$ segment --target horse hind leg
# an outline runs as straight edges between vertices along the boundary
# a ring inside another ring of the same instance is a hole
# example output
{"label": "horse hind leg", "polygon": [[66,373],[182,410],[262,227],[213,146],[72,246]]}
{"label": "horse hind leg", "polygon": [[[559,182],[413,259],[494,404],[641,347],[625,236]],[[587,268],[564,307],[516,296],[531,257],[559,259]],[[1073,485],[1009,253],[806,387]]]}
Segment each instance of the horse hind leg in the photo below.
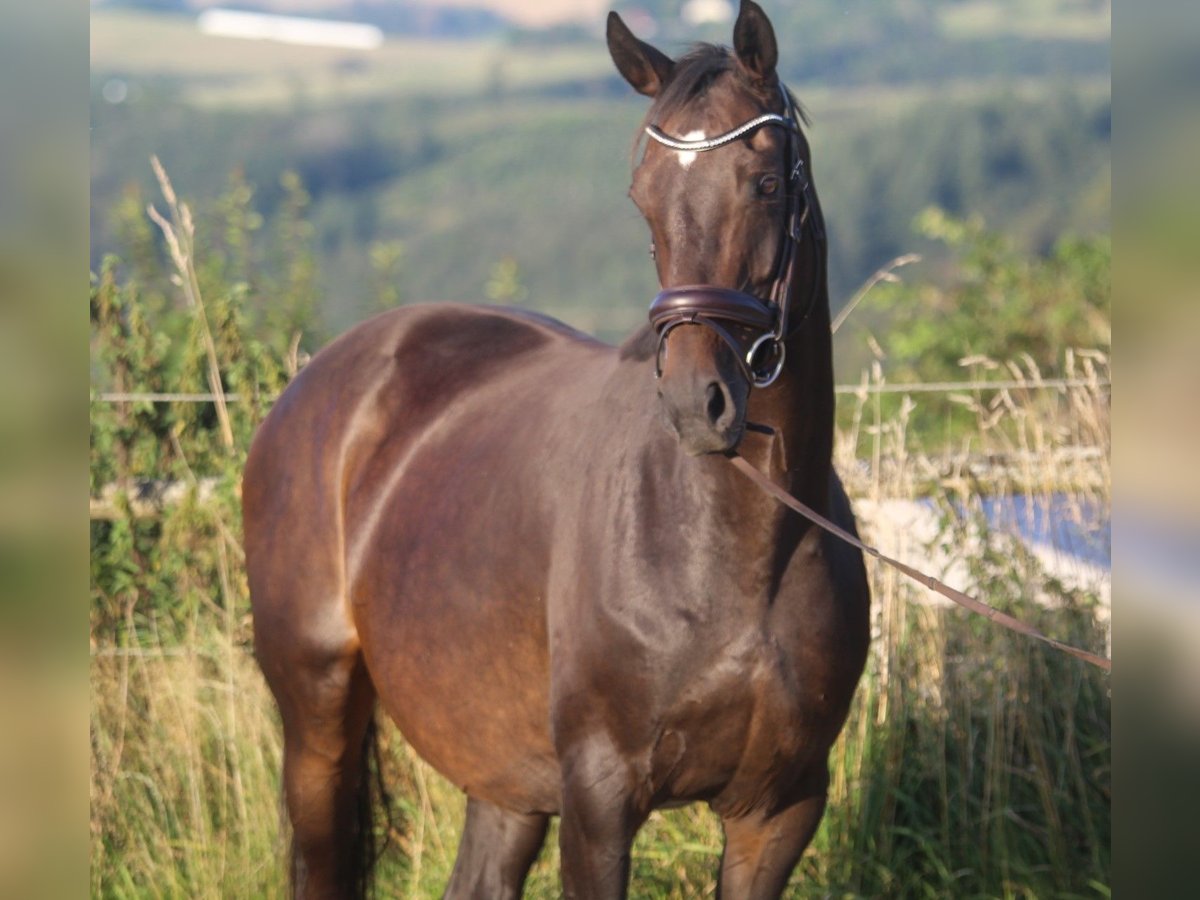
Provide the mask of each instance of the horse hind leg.
{"label": "horse hind leg", "polygon": [[799,791],[791,804],[768,815],[757,813],[735,819],[724,819],[725,842],[717,897],[727,900],[777,900],[782,896],[792,872],[816,831],[825,810],[828,779],[827,770],[823,767],[807,779],[807,784]]}
{"label": "horse hind leg", "polygon": [[453,871],[444,896],[449,900],[516,900],[521,896],[525,879],[543,844],[548,824],[548,815],[522,814],[505,810],[475,798],[469,798],[465,822]]}
{"label": "horse hind leg", "polygon": [[365,897],[374,858],[372,791],[368,762],[375,742],[374,723],[375,692],[359,653],[332,659],[298,661],[287,669],[286,688],[275,690],[283,721],[284,743],[283,777],[286,808],[292,825],[291,883],[293,896],[306,900]]}

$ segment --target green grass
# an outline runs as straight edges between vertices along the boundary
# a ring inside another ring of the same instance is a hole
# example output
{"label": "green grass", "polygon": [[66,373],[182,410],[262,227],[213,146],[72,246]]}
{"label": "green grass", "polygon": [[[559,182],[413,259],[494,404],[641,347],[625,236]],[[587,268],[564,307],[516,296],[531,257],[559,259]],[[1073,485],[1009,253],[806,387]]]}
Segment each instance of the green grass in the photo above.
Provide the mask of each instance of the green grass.
{"label": "green grass", "polygon": [[[1077,898],[1109,896],[1111,735],[1107,677],[1079,662],[961,611],[925,605],[920,592],[891,570],[871,564],[874,647],[844,730],[831,754],[830,807],[787,892],[789,898]],[[250,654],[248,605],[243,574],[219,508],[197,518],[197,508],[131,526],[157,548],[161,562],[140,571],[133,551],[120,581],[112,581],[95,555],[91,736],[92,893],[97,896],[283,896],[287,829],[279,814],[280,739],[277,712]],[[948,513],[933,546],[967,568],[970,591],[1063,641],[1104,653],[1107,633],[1094,595],[1061,587],[1013,540]],[[452,867],[465,802],[456,789],[418,759],[389,724],[384,723],[385,775],[396,801],[389,848],[377,871],[380,896],[437,897]],[[979,445],[1001,453],[1019,444],[1033,455],[1009,488],[1036,495],[1068,491],[1106,505],[1110,480],[1065,483],[1054,453],[1073,444],[1108,446],[1105,391],[1073,390],[1069,415],[1040,406],[1010,408],[1014,428],[981,427]],[[712,896],[721,846],[719,823],[705,806],[653,813],[634,844],[632,898],[685,898]],[[838,435],[838,462],[858,500],[907,496],[924,462],[905,452],[904,416],[874,427],[867,397],[851,431]],[[526,890],[532,900],[559,897],[557,847],[553,828]],[[163,563],[177,571],[178,585],[195,596],[176,608],[152,592]],[[947,512],[954,500],[971,509],[979,497],[961,480],[935,496]],[[854,448],[871,460],[886,453],[892,466],[859,466]],[[1107,453],[1087,464],[1108,476]],[[1036,599],[1047,592],[1056,602],[1044,607]]]}
{"label": "green grass", "polygon": [[[794,877],[788,897],[1103,897],[1090,883],[1107,884],[1109,751],[1105,682],[1080,664],[960,615],[908,604],[908,590],[897,590],[886,572],[874,573],[881,634],[843,736],[834,750],[831,802],[821,830]],[[286,829],[279,818],[279,733],[272,701],[248,653],[215,627],[177,656],[154,656],[177,648],[150,644],[147,656],[94,658],[92,670],[92,887],[94,896],[280,896],[284,893]],[[381,896],[438,897],[452,866],[464,800],[391,732],[387,775],[398,800],[394,841],[379,869]],[[702,806],[653,814],[635,842],[632,897],[710,897],[721,848],[716,818]],[[1019,612],[1053,620],[1042,626],[1071,639],[1098,640],[1085,606],[1048,616],[1029,605]],[[553,832],[528,884],[530,898],[558,897],[556,844]]]}
{"label": "green grass", "polygon": [[314,102],[404,96],[450,97],[482,94],[496,89],[525,90],[573,80],[586,80],[609,75],[612,65],[602,43],[543,47],[515,45],[498,38],[461,40],[390,37],[375,51],[300,46],[203,35],[192,18],[129,11],[104,10],[91,13],[92,71],[144,78],[167,77],[184,84],[183,100],[207,107],[289,107],[297,95]]}
{"label": "green grass", "polygon": [[944,34],[957,40],[1002,35],[1008,35],[1033,39],[1104,40],[1111,35],[1111,4],[1106,0],[1078,0],[1062,2],[1048,2],[1044,0],[1007,0],[969,0],[942,6],[936,16]]}

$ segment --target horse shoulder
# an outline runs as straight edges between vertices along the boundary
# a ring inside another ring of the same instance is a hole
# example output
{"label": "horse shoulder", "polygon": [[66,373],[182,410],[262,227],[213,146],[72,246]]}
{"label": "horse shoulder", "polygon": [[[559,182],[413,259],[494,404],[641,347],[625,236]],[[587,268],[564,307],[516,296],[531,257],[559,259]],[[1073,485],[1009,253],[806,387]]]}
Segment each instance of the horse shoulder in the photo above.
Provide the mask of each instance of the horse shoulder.
{"label": "horse shoulder", "polygon": [[[862,552],[841,539],[812,526],[802,540],[797,556],[803,562],[789,602],[782,604],[777,635],[787,647],[793,687],[807,711],[833,726],[830,737],[836,736],[865,663],[870,636],[870,594]],[[857,535],[853,513],[848,498],[836,473],[830,472],[829,518],[848,532]]]}

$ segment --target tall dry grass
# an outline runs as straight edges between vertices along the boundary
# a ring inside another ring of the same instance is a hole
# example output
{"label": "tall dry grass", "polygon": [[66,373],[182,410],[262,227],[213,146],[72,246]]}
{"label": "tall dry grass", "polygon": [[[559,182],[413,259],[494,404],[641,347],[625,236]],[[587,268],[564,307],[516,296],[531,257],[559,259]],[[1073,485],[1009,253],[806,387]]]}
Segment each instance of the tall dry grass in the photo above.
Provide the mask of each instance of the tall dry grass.
{"label": "tall dry grass", "polygon": [[[941,608],[887,568],[871,567],[875,622],[874,650],[844,732],[833,753],[829,812],[788,893],[789,897],[1063,897],[1107,896],[1110,762],[1107,679],[1080,663],[952,609]],[[185,644],[157,633],[154,619],[130,623],[127,645],[99,644],[93,656],[92,772],[93,892],[104,896],[275,896],[284,892],[286,833],[279,806],[279,729],[272,703],[246,647],[244,594],[231,607],[200,618]],[[1108,634],[1094,595],[1055,584],[1019,542],[983,527],[975,512],[981,483],[992,493],[1013,489],[1048,503],[1051,496],[1075,498],[1054,507],[1089,515],[1109,499],[1106,361],[1096,354],[1075,354],[1067,363],[1085,376],[1085,386],[1055,391],[1039,390],[1036,373],[1005,367],[1028,387],[962,398],[980,418],[979,433],[955,455],[934,459],[906,452],[905,417],[873,418],[879,394],[860,393],[856,432],[839,436],[839,461],[854,494],[865,501],[922,496],[940,510],[942,557],[967,566],[972,590],[1054,636],[1104,652]],[[396,797],[388,851],[380,869],[381,895],[438,897],[452,866],[464,801],[455,790],[417,758],[388,726],[386,775]],[[634,846],[634,897],[711,897],[720,850],[719,825],[704,807],[653,814]],[[529,897],[557,897],[557,850],[553,834],[530,880]]]}
{"label": "tall dry grass", "polygon": [[[855,896],[1003,897],[1108,896],[1111,756],[1107,675],[935,600],[878,563],[871,567],[876,637],[871,658],[845,731],[834,752],[830,813],[803,867],[813,881]],[[925,547],[926,558],[958,576],[960,586],[1062,640],[1103,653],[1110,641],[1104,584],[1065,585],[1016,537],[986,522],[982,502],[1019,494],[1026,499],[1020,514],[1072,518],[1079,529],[1091,532],[1107,522],[1112,508],[1107,356],[1091,351],[1067,353],[1063,365],[1070,387],[1050,388],[1032,361],[964,360],[965,379],[1002,378],[1018,386],[959,395],[953,398],[975,416],[977,426],[956,450],[933,457],[910,451],[906,424],[917,401],[905,397],[897,414],[884,417],[879,368],[865,378],[856,398],[851,428],[838,436],[838,462],[852,493],[865,508],[898,498],[920,498],[940,515],[939,529]],[[869,518],[862,525],[867,541],[886,538]],[[798,887],[797,896],[820,895]]]}
{"label": "tall dry grass", "polygon": [[[194,362],[183,367],[204,385],[236,384],[255,403],[229,406],[211,419],[141,404],[93,409],[93,492],[107,480],[172,476],[192,486],[182,504],[152,521],[134,519],[133,504],[117,501],[115,519],[93,523],[91,770],[91,889],[104,897],[271,897],[286,894],[287,827],[280,805],[280,730],[274,705],[251,656],[247,594],[238,545],[236,485],[248,435],[276,378],[295,369],[296,347],[272,370],[265,352],[242,339],[235,295],[213,299],[195,269],[190,217],[169,197],[178,273],[193,309],[210,307],[192,334]],[[1107,678],[1083,664],[954,609],[936,604],[890,569],[871,564],[875,639],[866,672],[831,760],[830,808],[788,891],[791,897],[1108,897],[1111,758]],[[977,421],[961,444],[936,457],[917,452],[907,426],[918,399],[886,406],[878,367],[851,398],[837,445],[837,464],[862,512],[877,511],[885,501],[922,499],[934,513],[935,531],[909,546],[962,577],[960,585],[1064,641],[1103,653],[1108,637],[1101,592],[1064,583],[1018,540],[986,524],[982,499],[1015,493],[1033,499],[1025,508],[1076,518],[1085,529],[1110,511],[1107,359],[1098,353],[1071,353],[1063,362],[1072,387],[1051,388],[1030,361],[965,360],[969,377],[1003,375],[1017,387],[974,391],[956,399]],[[384,723],[384,775],[396,799],[391,820],[378,819],[390,845],[380,865],[381,896],[438,897],[452,866],[465,801]],[[634,843],[632,897],[712,897],[720,849],[720,826],[706,807],[654,813]],[[132,388],[159,383],[163,340],[141,319],[135,290],[118,287],[107,270],[93,296],[99,358]],[[526,891],[531,898],[558,897],[557,846],[553,829]],[[871,543],[889,538],[884,519],[864,515],[863,535]],[[207,495],[199,490],[198,474],[215,482]]]}

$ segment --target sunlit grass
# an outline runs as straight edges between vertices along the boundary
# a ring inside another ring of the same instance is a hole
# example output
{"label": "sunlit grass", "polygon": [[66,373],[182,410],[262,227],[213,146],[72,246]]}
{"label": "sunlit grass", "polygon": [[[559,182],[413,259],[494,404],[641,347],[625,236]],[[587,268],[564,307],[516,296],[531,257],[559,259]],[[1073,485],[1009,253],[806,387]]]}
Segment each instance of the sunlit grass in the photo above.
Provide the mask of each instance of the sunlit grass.
{"label": "sunlit grass", "polygon": [[[891,570],[871,567],[875,634],[872,654],[843,735],[832,751],[830,805],[821,829],[793,878],[789,897],[1105,897],[1108,873],[1110,756],[1107,681],[1092,669],[953,609],[931,607]],[[285,891],[286,825],[280,819],[279,776],[280,742],[276,711],[246,646],[244,595],[231,615],[199,615],[185,646],[157,635],[153,620],[134,623],[140,641],[111,644],[101,634],[92,665],[92,885],[94,894],[109,896],[279,896]],[[393,728],[385,727],[386,775],[396,800],[388,850],[379,868],[380,896],[437,897],[451,871],[464,804],[461,794],[414,755]],[[939,539],[947,551],[964,557],[979,595],[1065,640],[1104,652],[1105,629],[1088,594],[1063,590],[1054,609],[1031,599],[1047,585],[1038,565],[1002,535],[978,535],[977,523],[948,516]],[[720,823],[705,807],[655,812],[635,843],[632,897],[712,897],[720,852]],[[1050,466],[1057,440],[1107,440],[1104,391],[1081,388],[1068,402],[1076,414],[1072,428],[1048,429],[1028,418],[1007,430],[993,426],[980,440],[1028,441]],[[884,467],[885,479],[849,479],[858,496],[905,496],[921,463],[914,455],[910,470]],[[533,899],[558,897],[557,850],[553,829],[526,891]],[[842,443],[875,441],[893,462],[905,438],[902,419],[868,435],[842,435]],[[1081,487],[1105,500],[1107,478]],[[1063,489],[1062,472],[1043,472],[1056,491]],[[875,429],[866,414],[857,418],[861,431]],[[946,492],[971,503],[961,485]],[[1022,408],[1014,402],[1008,415],[1021,418]],[[1107,458],[1092,462],[1107,472]]]}
{"label": "sunlit grass", "polygon": [[[162,417],[150,403],[93,414],[93,490],[136,476],[194,478],[193,466],[206,459],[220,485],[206,502],[195,492],[157,519],[130,521],[128,503],[92,525],[91,892],[104,897],[276,897],[286,893],[288,827],[280,815],[280,734],[277,710],[251,655],[248,596],[237,537],[236,486],[255,405],[231,408],[233,444],[217,440],[216,420]],[[830,809],[792,881],[789,897],[1108,897],[1111,763],[1108,680],[1097,671],[956,609],[937,607],[892,570],[872,565],[873,645],[863,680],[831,758]],[[1047,387],[1027,365],[986,361],[1022,383],[1016,388],[959,398],[977,426],[957,459],[930,460],[914,449],[909,429],[913,400],[884,415],[876,371],[851,398],[835,456],[852,495],[864,508],[883,499],[933,498],[942,523],[926,549],[965,570],[961,586],[1065,642],[1105,653],[1108,620],[1095,592],[1058,583],[1017,540],[985,527],[979,514],[980,496],[1019,491],[1036,503],[1067,493],[1064,515],[1111,509],[1108,365],[1104,353],[1067,353],[1062,369],[1080,382],[1045,400]],[[378,868],[380,896],[438,897],[452,868],[465,801],[384,723],[384,777],[395,799],[392,821],[377,820],[390,845]],[[697,806],[652,814],[633,847],[633,898],[684,898],[713,896],[720,846],[719,823],[705,807]],[[126,388],[161,378],[164,334],[147,327],[134,290],[117,285],[107,268],[93,294],[94,361]],[[193,328],[196,355],[247,389],[274,389],[276,376],[263,349],[251,345],[233,295],[193,296],[221,338],[207,356]],[[530,898],[559,897],[557,848],[553,828],[526,890]],[[162,219],[164,233],[179,237],[190,218],[163,175],[173,226]],[[979,457],[1015,459],[983,484],[972,468]],[[195,280],[188,252],[174,256],[181,282]],[[864,538],[880,541],[883,528],[865,516]]]}

